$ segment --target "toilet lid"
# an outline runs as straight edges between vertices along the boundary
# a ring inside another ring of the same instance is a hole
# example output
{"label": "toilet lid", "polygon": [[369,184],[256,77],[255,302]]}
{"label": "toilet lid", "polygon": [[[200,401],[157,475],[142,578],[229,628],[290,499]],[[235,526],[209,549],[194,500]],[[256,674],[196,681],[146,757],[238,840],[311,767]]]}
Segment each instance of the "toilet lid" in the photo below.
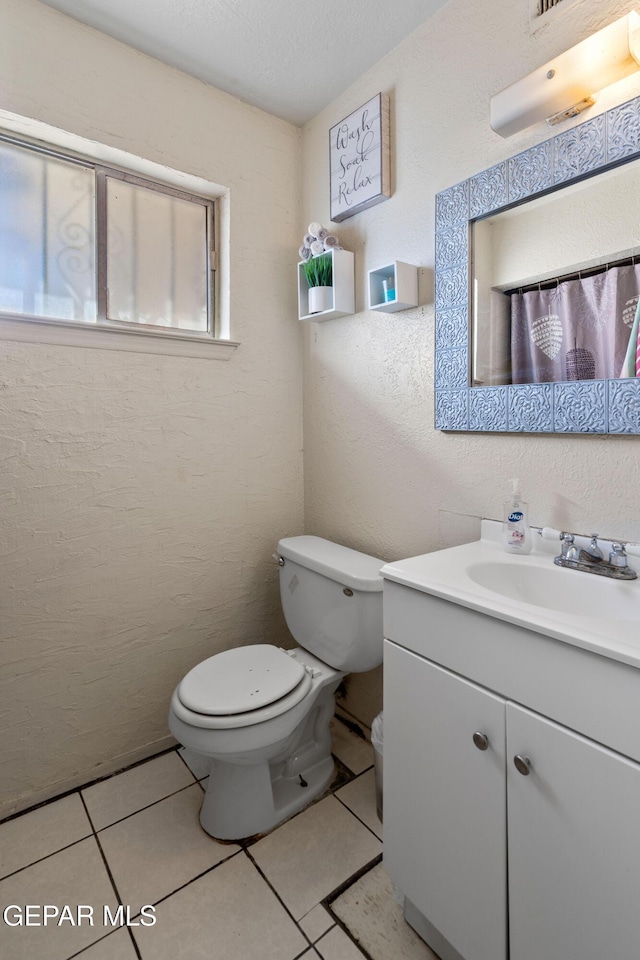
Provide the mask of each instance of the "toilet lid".
{"label": "toilet lid", "polygon": [[285,696],[297,686],[305,676],[304,666],[293,657],[267,643],[236,648],[222,652],[200,663],[187,674],[178,686],[178,697],[185,707],[195,712],[207,715],[228,715],[248,712],[264,707]]}

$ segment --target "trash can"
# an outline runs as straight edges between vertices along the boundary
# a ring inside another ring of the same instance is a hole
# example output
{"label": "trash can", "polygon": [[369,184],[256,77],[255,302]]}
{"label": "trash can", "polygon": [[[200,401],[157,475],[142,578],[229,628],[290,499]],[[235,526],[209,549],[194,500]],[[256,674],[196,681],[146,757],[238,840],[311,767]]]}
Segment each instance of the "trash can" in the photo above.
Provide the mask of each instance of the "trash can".
{"label": "trash can", "polygon": [[377,815],[381,822],[383,821],[383,711],[375,717],[372,724],[371,739],[374,752],[374,769]]}

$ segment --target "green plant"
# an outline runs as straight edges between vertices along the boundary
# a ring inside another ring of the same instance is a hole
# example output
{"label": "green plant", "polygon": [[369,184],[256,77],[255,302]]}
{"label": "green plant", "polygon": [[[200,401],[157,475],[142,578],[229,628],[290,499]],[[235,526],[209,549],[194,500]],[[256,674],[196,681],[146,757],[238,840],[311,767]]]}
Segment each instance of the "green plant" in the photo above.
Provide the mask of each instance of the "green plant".
{"label": "green plant", "polygon": [[328,286],[332,286],[332,258],[330,252],[310,259],[301,264],[309,287]]}

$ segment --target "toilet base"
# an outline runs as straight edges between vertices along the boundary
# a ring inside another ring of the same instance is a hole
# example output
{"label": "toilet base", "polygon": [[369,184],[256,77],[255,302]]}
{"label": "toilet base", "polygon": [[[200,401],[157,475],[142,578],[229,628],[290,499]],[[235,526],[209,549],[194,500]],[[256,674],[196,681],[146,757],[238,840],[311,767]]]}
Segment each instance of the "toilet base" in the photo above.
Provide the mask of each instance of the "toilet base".
{"label": "toilet base", "polygon": [[200,816],[200,822],[204,830],[215,839],[226,842],[237,842],[265,834],[309,804],[330,785],[334,772],[334,760],[329,756],[295,778],[281,776],[271,779],[270,765],[266,763],[251,767],[228,764],[214,760]]}
{"label": "toilet base", "polygon": [[242,762],[230,762],[217,758],[213,760],[200,817],[201,826],[213,838],[227,842],[245,840],[268,832],[304,808],[330,786],[334,773],[329,724],[334,711],[334,690],[339,680],[334,678],[333,682],[320,692],[300,729],[284,743],[275,757],[252,763]]}

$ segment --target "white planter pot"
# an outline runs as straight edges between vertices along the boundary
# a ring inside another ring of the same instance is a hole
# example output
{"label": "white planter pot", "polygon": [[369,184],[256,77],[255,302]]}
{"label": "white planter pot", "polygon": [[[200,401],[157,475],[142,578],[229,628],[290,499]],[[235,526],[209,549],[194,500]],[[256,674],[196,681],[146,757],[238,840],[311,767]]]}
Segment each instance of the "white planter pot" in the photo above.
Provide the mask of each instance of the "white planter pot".
{"label": "white planter pot", "polygon": [[308,293],[308,298],[309,314],[317,313],[331,309],[333,302],[333,287],[329,286],[319,286],[315,287],[310,287]]}

